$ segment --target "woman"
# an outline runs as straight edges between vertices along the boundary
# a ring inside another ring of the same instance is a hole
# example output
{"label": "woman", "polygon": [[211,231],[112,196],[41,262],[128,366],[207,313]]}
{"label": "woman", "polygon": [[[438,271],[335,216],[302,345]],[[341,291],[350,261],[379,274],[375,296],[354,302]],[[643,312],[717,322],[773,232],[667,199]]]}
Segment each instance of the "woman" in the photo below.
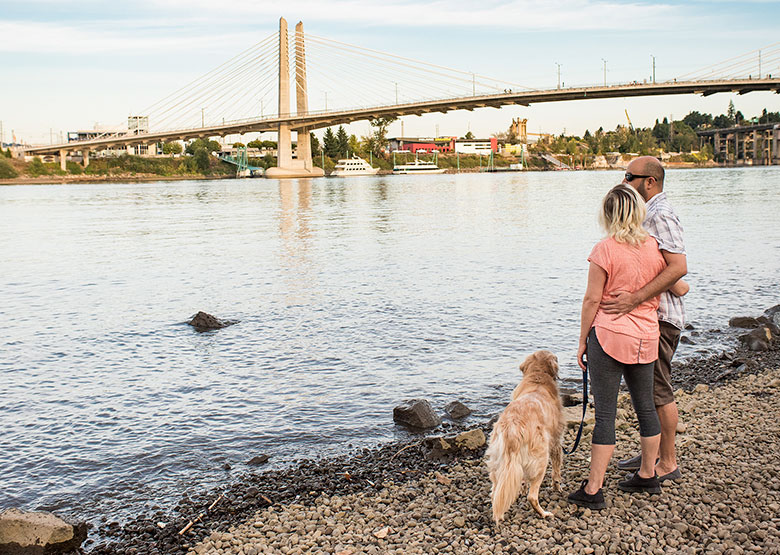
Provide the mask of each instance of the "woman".
{"label": "woman", "polygon": [[[660,443],[660,426],[653,400],[654,362],[658,355],[659,326],[657,316],[658,298],[642,303],[630,313],[618,316],[607,314],[598,309],[603,298],[615,290],[636,291],[649,282],[665,268],[665,262],[656,242],[642,227],[646,203],[632,187],[622,184],[613,188],[603,199],[599,221],[608,235],[594,247],[588,259],[590,263],[587,288],[583,301],[577,363],[584,369],[587,360],[595,406],[595,425],[593,433],[590,473],[579,489],[568,496],[569,502],[593,509],[605,508],[602,487],[607,466],[615,448],[615,421],[617,400],[621,378],[625,378],[639,422],[642,457],[641,469],[617,485],[623,491],[659,493],[661,488],[654,469]],[[683,282],[678,287],[687,287]]]}

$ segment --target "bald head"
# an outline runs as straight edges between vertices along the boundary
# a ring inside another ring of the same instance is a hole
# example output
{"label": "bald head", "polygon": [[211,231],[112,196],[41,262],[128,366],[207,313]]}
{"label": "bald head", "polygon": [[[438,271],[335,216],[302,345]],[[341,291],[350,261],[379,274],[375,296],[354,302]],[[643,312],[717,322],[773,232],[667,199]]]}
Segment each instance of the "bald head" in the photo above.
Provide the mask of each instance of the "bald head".
{"label": "bald head", "polygon": [[636,175],[646,175],[654,177],[660,190],[663,190],[663,185],[665,172],[661,163],[656,157],[650,156],[642,156],[632,161],[628,166],[627,170]]}

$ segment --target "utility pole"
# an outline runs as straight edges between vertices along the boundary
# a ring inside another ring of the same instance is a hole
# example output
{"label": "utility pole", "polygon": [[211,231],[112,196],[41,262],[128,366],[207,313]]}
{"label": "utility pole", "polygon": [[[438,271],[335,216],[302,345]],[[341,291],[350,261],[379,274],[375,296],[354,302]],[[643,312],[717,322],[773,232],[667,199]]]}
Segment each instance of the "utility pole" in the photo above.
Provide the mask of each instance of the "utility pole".
{"label": "utility pole", "polygon": [[604,85],[606,88],[607,84],[607,78],[606,80],[607,68],[606,69],[607,60],[603,58],[602,58],[604,69],[603,68],[604,76]]}
{"label": "utility pole", "polygon": [[654,84],[656,83],[655,70],[655,56],[651,54],[652,62],[652,83]]}
{"label": "utility pole", "polygon": [[555,63],[557,67],[557,74],[558,80],[557,89],[560,89],[561,87],[561,83],[560,74],[561,64],[556,62]]}

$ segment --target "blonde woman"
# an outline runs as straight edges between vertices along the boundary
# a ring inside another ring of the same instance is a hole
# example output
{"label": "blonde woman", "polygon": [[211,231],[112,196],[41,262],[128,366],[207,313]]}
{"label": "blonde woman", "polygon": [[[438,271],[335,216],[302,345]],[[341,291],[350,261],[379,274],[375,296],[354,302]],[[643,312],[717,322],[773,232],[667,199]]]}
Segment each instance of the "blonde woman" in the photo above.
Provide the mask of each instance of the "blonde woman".
{"label": "blonde woman", "polygon": [[602,486],[607,467],[614,451],[616,406],[621,378],[625,379],[639,422],[642,457],[641,469],[617,485],[622,491],[660,493],[661,489],[654,468],[659,449],[660,427],[653,397],[654,363],[658,356],[659,325],[657,316],[658,298],[649,299],[625,315],[609,315],[599,308],[602,299],[614,290],[637,291],[660,273],[666,265],[657,243],[642,227],[645,211],[645,202],[632,187],[622,184],[613,188],[603,199],[599,221],[608,235],[594,247],[588,259],[590,263],[586,293],[583,300],[578,355],[578,363],[584,369],[587,361],[595,407],[595,424],[592,441],[590,474],[578,490],[568,496],[569,502],[596,510],[605,508]]}

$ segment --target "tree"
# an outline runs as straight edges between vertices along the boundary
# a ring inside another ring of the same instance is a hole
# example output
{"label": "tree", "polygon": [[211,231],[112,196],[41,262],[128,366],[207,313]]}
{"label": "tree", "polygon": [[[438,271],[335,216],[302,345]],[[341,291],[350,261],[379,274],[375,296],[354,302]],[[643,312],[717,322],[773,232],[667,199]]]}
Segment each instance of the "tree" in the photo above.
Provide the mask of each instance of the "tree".
{"label": "tree", "polygon": [[730,100],[728,107],[726,116],[727,116],[730,125],[733,126],[736,122],[736,112],[734,104],[732,100]]}
{"label": "tree", "polygon": [[328,127],[325,132],[323,138],[323,147],[325,155],[331,158],[334,158],[338,157],[338,144],[335,136],[330,127]]}
{"label": "tree", "polygon": [[246,146],[244,143],[240,142],[236,142],[231,145],[235,148],[242,148]]}
{"label": "tree", "polygon": [[311,151],[312,155],[319,155],[320,153],[320,146],[319,139],[313,134],[315,133],[310,132],[310,139]]}
{"label": "tree", "polygon": [[250,141],[247,143],[247,147],[250,148],[254,148],[261,149],[263,145],[263,141],[259,140],[260,139],[257,139]]}
{"label": "tree", "polygon": [[203,148],[198,148],[193,156],[193,160],[196,167],[199,171],[204,172],[208,170],[210,166],[210,161],[208,152]]}
{"label": "tree", "polygon": [[463,138],[463,139],[468,140],[473,140],[474,138],[474,137],[473,133],[469,130]]}
{"label": "tree", "polygon": [[684,117],[682,121],[693,129],[696,130],[700,130],[712,126],[713,118],[711,114],[702,114],[697,111],[693,111]]}
{"label": "tree", "polygon": [[349,153],[361,156],[363,155],[361,145],[356,136],[353,134],[349,136],[348,145],[348,149]]}
{"label": "tree", "polygon": [[49,173],[47,169],[41,160],[37,156],[30,161],[27,167],[27,173],[32,176],[35,177],[42,175],[45,175]]}
{"label": "tree", "polygon": [[349,148],[349,137],[341,124],[336,134],[337,149],[337,156],[346,156]]}
{"label": "tree", "polygon": [[170,155],[172,156],[176,154],[181,154],[183,150],[182,144],[177,141],[172,141],[170,142],[165,142],[163,145],[163,154]]}
{"label": "tree", "polygon": [[217,152],[221,150],[221,146],[219,142],[212,140],[202,139],[198,138],[191,141],[187,146],[185,150],[186,154],[194,155],[197,149],[201,148],[205,149],[207,153],[212,152]]}
{"label": "tree", "polygon": [[388,146],[387,131],[390,124],[391,124],[398,119],[393,116],[384,116],[386,117],[373,118],[369,120],[369,122],[373,130],[372,136],[373,138],[371,150],[375,156],[380,156],[382,152]]}

